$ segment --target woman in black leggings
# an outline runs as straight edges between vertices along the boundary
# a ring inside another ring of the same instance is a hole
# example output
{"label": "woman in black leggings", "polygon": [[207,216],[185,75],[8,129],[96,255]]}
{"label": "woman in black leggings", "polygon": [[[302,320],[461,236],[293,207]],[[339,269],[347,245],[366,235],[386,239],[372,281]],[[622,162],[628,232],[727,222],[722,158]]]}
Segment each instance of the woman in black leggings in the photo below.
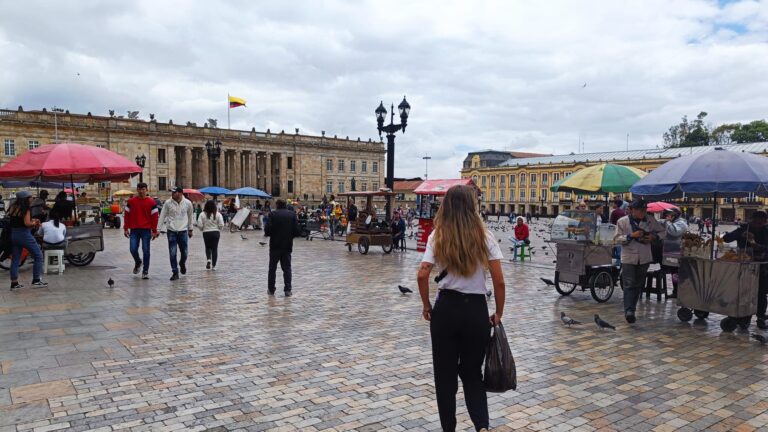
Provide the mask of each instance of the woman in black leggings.
{"label": "woman in black leggings", "polygon": [[224,223],[222,215],[218,211],[215,201],[210,200],[205,203],[203,211],[199,216],[196,224],[202,232],[205,247],[205,251],[207,260],[206,269],[216,270],[218,245],[220,237],[220,232],[224,227]]}

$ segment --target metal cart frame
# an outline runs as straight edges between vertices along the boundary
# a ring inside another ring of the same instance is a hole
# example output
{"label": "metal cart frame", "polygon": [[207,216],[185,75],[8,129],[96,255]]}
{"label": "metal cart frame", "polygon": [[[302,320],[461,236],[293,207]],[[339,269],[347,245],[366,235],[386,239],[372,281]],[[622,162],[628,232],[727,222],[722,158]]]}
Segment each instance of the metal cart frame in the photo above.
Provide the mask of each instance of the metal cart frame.
{"label": "metal cart frame", "polygon": [[599,303],[604,303],[610,299],[614,291],[617,281],[620,285],[620,265],[613,265],[613,245],[596,245],[588,242],[569,240],[556,240],[557,250],[557,258],[554,285],[557,292],[563,296],[569,296],[579,285],[584,292],[589,287],[592,298]]}

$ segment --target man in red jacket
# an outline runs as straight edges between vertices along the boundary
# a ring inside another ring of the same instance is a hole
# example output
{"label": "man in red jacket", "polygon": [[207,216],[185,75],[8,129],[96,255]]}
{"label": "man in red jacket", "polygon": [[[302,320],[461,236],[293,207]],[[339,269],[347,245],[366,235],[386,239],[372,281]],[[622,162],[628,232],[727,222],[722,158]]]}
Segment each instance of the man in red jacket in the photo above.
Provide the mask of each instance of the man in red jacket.
{"label": "man in red jacket", "polygon": [[510,237],[510,240],[513,244],[513,261],[517,261],[517,249],[520,244],[530,244],[529,235],[529,227],[524,221],[522,217],[518,217],[516,226],[514,228],[514,233],[513,237]]}
{"label": "man in red jacket", "polygon": [[[147,195],[148,188],[146,183],[139,183],[137,186],[137,196],[130,198],[125,206],[124,215],[124,235],[130,239],[130,252],[136,262],[132,273],[137,275],[143,264],[142,279],[148,279],[148,274],[150,259],[150,241],[158,237],[157,227],[159,218],[159,213],[156,201]],[[142,245],[143,260],[139,256],[138,251],[140,241]]]}

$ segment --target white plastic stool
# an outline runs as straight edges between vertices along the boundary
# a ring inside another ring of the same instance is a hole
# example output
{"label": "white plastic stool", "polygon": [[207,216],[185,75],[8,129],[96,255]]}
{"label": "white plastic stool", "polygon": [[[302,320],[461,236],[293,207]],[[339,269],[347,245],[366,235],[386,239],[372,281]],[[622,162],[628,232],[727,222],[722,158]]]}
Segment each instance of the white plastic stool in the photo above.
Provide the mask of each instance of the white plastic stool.
{"label": "white plastic stool", "polygon": [[43,273],[48,274],[49,267],[55,270],[59,274],[63,273],[65,269],[64,260],[64,249],[50,249],[44,251],[44,262]]}

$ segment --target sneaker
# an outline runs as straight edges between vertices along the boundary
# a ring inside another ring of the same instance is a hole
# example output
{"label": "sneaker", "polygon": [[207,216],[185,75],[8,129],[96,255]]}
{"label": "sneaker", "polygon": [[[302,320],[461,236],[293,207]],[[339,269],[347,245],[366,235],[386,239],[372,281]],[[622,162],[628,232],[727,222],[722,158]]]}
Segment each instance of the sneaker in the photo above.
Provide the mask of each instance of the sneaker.
{"label": "sneaker", "polygon": [[133,270],[133,274],[138,274],[141,268],[142,264],[142,262],[138,262],[135,266]]}
{"label": "sneaker", "polygon": [[141,279],[145,280],[149,279],[148,272],[142,272]]}
{"label": "sneaker", "polygon": [[179,279],[179,274],[176,272],[174,272],[170,278],[170,281],[174,281]]}
{"label": "sneaker", "polygon": [[212,266],[211,269],[212,271],[216,271],[216,267],[214,266]]}
{"label": "sneaker", "polygon": [[285,297],[291,297],[292,295],[292,291],[285,291],[285,294],[284,292]]}
{"label": "sneaker", "polygon": [[625,314],[625,318],[628,323],[633,324],[636,322],[636,318],[634,313],[632,312],[628,312]]}
{"label": "sneaker", "polygon": [[180,273],[183,275],[187,274],[186,273],[186,268],[185,264],[180,264]]}
{"label": "sneaker", "polygon": [[763,330],[768,329],[768,325],[766,323],[766,319],[763,319],[759,318],[756,320],[756,324],[758,328]]}
{"label": "sneaker", "polygon": [[44,288],[48,286],[48,283],[41,280],[37,280],[32,282],[32,287],[35,288]]}
{"label": "sneaker", "polygon": [[275,290],[269,290],[268,288],[268,295],[270,296],[274,296],[275,294]]}
{"label": "sneaker", "polygon": [[212,261],[208,260],[206,265],[206,269],[210,270],[211,268],[211,262]]}
{"label": "sneaker", "polygon": [[11,291],[22,288],[25,286],[17,282],[12,282],[10,288]]}

